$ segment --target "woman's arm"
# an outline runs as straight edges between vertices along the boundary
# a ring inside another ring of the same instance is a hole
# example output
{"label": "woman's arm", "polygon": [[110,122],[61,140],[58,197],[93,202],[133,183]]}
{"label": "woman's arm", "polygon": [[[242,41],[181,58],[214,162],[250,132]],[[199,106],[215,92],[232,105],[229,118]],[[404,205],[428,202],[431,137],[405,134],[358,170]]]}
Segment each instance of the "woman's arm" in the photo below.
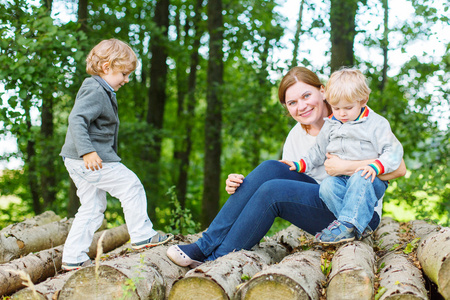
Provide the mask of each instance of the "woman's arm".
{"label": "woman's arm", "polygon": [[[363,167],[374,162],[374,160],[349,161],[340,159],[338,156],[329,154],[327,152],[327,159],[324,164],[327,173],[332,176],[346,175],[350,176],[354,173],[357,168]],[[386,174],[382,174],[377,177],[382,180],[391,180],[400,177],[404,176],[406,173],[406,167],[403,159],[399,167],[396,171]]]}

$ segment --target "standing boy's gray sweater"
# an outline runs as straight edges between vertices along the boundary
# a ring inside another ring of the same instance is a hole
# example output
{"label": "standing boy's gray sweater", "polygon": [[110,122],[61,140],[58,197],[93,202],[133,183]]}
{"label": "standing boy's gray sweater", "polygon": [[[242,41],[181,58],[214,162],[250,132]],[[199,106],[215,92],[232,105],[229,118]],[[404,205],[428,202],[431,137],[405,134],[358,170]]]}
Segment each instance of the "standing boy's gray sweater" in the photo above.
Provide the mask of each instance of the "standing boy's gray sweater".
{"label": "standing boy's gray sweater", "polygon": [[98,76],[94,76],[85,79],[77,95],[74,106],[69,116],[69,123],[65,141],[60,156],[76,159],[82,159],[82,156],[95,151],[104,162],[117,162],[121,160],[117,153],[119,121],[117,101],[114,93],[102,78]]}
{"label": "standing boy's gray sweater", "polygon": [[306,166],[305,172],[314,166],[322,165],[326,159],[326,152],[335,155],[344,160],[358,160],[377,159],[381,165],[381,173],[389,173],[397,170],[401,163],[403,155],[403,149],[401,144],[392,132],[388,121],[383,117],[371,110],[366,106],[359,117],[356,120],[342,123],[333,117],[333,115],[325,119],[325,123],[316,139],[316,144],[309,150],[307,155],[302,158]]}

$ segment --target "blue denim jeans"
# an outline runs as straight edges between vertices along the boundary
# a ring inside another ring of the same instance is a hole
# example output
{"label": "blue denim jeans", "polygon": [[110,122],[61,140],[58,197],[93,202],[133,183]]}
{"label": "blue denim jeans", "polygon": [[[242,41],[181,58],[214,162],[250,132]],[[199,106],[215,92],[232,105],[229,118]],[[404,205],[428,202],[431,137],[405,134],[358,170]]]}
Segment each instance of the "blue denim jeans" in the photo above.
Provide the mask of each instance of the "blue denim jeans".
{"label": "blue denim jeans", "polygon": [[[271,160],[262,163],[249,174],[239,188],[229,198],[203,235],[196,243],[208,260],[213,260],[235,250],[250,249],[260,241],[271,227],[276,217],[280,217],[290,222],[300,228],[312,234],[320,231],[336,218],[319,197],[319,186],[315,180],[304,174],[300,174],[294,171],[290,171],[288,166],[277,161]],[[376,212],[369,226],[374,229],[378,226],[380,219]]]}
{"label": "blue denim jeans", "polygon": [[319,195],[328,208],[336,217],[340,221],[344,221],[353,224],[358,232],[362,233],[371,220],[374,213],[374,208],[377,204],[378,200],[383,196],[388,185],[387,181],[382,181],[377,176],[372,183],[370,178],[361,177],[362,170],[350,176],[327,177],[320,185]]}

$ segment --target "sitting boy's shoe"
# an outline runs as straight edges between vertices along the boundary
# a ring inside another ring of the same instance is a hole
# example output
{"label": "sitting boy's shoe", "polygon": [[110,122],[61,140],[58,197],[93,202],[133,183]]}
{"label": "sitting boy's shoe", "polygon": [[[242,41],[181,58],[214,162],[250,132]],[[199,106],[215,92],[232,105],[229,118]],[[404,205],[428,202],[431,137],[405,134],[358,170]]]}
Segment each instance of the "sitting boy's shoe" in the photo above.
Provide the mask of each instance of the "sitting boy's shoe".
{"label": "sitting boy's shoe", "polygon": [[346,226],[339,221],[335,219],[327,228],[323,229],[321,233],[316,234],[315,238],[321,243],[327,245],[337,244],[351,241],[355,240],[355,227],[350,228]]}
{"label": "sitting boy's shoe", "polygon": [[86,267],[94,264],[92,262],[91,260],[87,260],[87,261],[79,263],[62,263],[61,267],[63,271],[69,271],[81,269],[82,267]]}
{"label": "sitting boy's shoe", "polygon": [[131,247],[136,250],[142,249],[145,248],[149,248],[164,244],[171,240],[174,237],[171,233],[162,235],[158,233],[157,234],[149,239],[136,243],[131,244]]}
{"label": "sitting boy's shoe", "polygon": [[[188,266],[192,268],[195,268],[204,263],[205,257],[196,244],[183,245],[179,246],[180,245],[173,245],[169,247],[166,254],[172,262],[180,266],[184,267]],[[190,256],[181,248],[184,247],[186,251],[190,250],[194,253]]]}
{"label": "sitting boy's shoe", "polygon": [[370,226],[367,226],[362,234],[361,234],[358,232],[356,232],[356,239],[359,240],[363,240],[363,239],[368,237],[372,235],[373,233],[373,231]]}

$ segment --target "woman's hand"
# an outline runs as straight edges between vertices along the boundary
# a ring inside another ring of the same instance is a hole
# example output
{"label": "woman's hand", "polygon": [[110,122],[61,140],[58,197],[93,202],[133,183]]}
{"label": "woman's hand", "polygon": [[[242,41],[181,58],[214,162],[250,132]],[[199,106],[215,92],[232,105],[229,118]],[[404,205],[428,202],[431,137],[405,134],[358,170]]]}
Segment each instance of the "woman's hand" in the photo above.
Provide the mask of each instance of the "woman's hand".
{"label": "woman's hand", "polygon": [[294,171],[296,171],[296,167],[293,161],[283,160],[278,160],[281,162],[289,166],[290,167],[289,170]]}
{"label": "woman's hand", "polygon": [[352,161],[344,160],[340,159],[338,156],[327,153],[326,156],[327,158],[324,163],[325,169],[329,176],[335,176],[346,175],[350,176],[354,173],[357,166],[352,167]]}
{"label": "woman's hand", "polygon": [[241,174],[229,174],[227,179],[226,182],[226,188],[225,188],[228,194],[234,194],[236,190],[243,182],[244,176]]}
{"label": "woman's hand", "polygon": [[86,169],[91,169],[92,171],[101,169],[102,167],[102,160],[98,155],[96,151],[89,153],[84,155],[83,158],[85,165]]}

